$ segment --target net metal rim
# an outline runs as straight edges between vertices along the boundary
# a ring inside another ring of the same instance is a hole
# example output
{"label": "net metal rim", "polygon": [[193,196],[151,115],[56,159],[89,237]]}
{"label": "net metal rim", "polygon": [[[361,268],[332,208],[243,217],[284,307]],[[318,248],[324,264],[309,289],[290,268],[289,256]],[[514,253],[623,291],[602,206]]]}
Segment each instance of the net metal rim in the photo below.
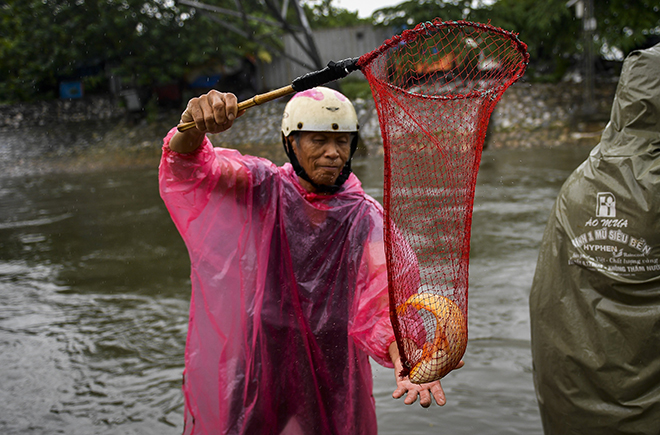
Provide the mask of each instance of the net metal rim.
{"label": "net metal rim", "polygon": [[422,98],[438,100],[452,100],[491,97],[495,98],[524,75],[529,59],[529,54],[527,50],[527,45],[518,38],[518,34],[487,24],[467,21],[463,20],[443,21],[439,18],[435,18],[434,20],[420,23],[412,29],[407,29],[384,42],[380,47],[362,56],[358,60],[357,65],[361,68],[371,62],[386,51],[402,43],[411,41],[423,32],[428,33],[449,27],[460,28],[467,27],[500,34],[511,41],[521,55],[521,59],[510,79],[496,87],[479,90],[473,90],[465,94],[439,95],[429,95],[407,90],[375,77],[371,79],[392,89],[411,95]]}
{"label": "net metal rim", "polygon": [[510,86],[507,84],[483,90],[475,90],[465,94],[439,95],[432,95],[424,94],[404,89],[400,87],[376,78],[372,79],[378,82],[389,88],[406,94],[425,99],[436,100],[447,100],[445,101],[477,98],[488,97],[496,98],[496,97]]}

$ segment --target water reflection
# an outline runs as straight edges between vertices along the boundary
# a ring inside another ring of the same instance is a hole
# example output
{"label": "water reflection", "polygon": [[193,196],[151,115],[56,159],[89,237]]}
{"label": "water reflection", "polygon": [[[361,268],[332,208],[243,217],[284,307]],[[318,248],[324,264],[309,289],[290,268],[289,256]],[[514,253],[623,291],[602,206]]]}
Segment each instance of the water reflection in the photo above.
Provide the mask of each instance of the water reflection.
{"label": "water reflection", "polygon": [[[181,434],[182,399],[180,389],[189,300],[189,266],[186,251],[157,193],[156,167],[152,169],[0,178],[0,370],[4,378],[0,392],[0,428],[3,434]],[[538,246],[549,210],[563,179],[585,157],[588,150],[567,148],[550,150],[488,151],[484,154],[476,193],[471,254],[469,309],[469,341],[465,368],[448,376],[444,383],[449,403],[443,408],[408,407],[391,399],[393,373],[375,365],[375,393],[381,434],[467,434],[482,433],[541,434],[531,380],[527,302]],[[353,166],[369,194],[382,202],[382,158],[360,158]]]}

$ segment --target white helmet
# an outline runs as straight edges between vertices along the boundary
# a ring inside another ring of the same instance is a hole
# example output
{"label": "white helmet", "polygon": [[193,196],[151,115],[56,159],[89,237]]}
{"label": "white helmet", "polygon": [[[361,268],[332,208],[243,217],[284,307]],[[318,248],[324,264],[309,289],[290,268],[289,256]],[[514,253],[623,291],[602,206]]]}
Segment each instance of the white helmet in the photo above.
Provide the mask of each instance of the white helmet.
{"label": "white helmet", "polygon": [[[338,191],[351,174],[351,159],[357,148],[358,140],[357,132],[359,128],[356,112],[350,100],[342,94],[334,90],[324,87],[317,87],[295,94],[287,104],[284,111],[281,130],[284,149],[297,175],[310,183],[319,190],[323,192],[333,193]],[[287,138],[294,132],[340,132],[352,133],[350,156],[334,185],[328,186],[315,184],[301,166]]]}
{"label": "white helmet", "polygon": [[344,132],[357,133],[359,127],[356,112],[350,100],[338,91],[324,87],[315,87],[295,94],[287,104],[284,110],[281,130],[284,137],[288,137],[292,132],[303,131],[336,132]]}

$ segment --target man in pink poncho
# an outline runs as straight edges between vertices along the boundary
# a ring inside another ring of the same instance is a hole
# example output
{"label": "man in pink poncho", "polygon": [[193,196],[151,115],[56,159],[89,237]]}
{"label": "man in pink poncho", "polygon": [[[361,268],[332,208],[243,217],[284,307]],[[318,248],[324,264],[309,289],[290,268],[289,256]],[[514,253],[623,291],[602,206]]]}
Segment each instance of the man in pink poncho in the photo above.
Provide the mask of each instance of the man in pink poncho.
{"label": "man in pink poncho", "polygon": [[382,365],[395,368],[397,387],[392,396],[398,398],[406,394],[405,404],[413,404],[419,395],[422,406],[430,406],[433,396],[439,405],[446,403],[440,382],[418,385],[396,375],[402,369],[389,317],[381,206],[364,192],[357,177],[351,173],[350,162],[357,143],[357,117],[350,101],[340,93],[326,88],[315,88],[295,95],[285,109],[282,125],[284,145],[292,163],[279,167],[264,159],[243,155],[233,150],[212,147],[205,134],[228,130],[239,113],[235,96],[214,91],[190,101],[180,121],[195,122],[196,128],[182,133],[173,129],[165,139],[159,177],[161,194],[187,246],[191,261],[192,292],[184,374],[185,434],[376,434],[377,428],[369,356]]}

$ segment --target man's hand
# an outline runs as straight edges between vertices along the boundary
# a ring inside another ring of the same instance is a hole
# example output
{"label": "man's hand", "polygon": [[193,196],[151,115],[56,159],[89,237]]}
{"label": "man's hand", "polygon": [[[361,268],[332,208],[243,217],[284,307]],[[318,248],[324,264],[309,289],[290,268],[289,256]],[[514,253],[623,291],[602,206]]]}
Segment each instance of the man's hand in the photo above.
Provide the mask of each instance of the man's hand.
{"label": "man's hand", "polygon": [[[403,368],[396,343],[396,341],[390,345],[389,352],[394,365],[395,375],[397,386],[391,397],[398,399],[406,395],[404,402],[408,406],[414,404],[419,396],[421,406],[427,408],[431,405],[434,399],[439,406],[443,406],[446,402],[446,398],[442,387],[440,381],[435,381],[430,383],[418,384],[412,383],[407,376],[402,378],[399,374]],[[462,360],[456,368],[460,368],[465,364]]]}
{"label": "man's hand", "polygon": [[172,139],[169,146],[172,150],[183,153],[190,153],[200,146],[206,133],[218,133],[227,130],[232,126],[235,119],[243,114],[244,111],[238,112],[238,104],[235,95],[230,93],[222,93],[215,90],[212,90],[206,94],[191,99],[181,117],[181,123],[188,122],[195,122],[196,128],[188,130],[185,133],[177,132]]}
{"label": "man's hand", "polygon": [[190,100],[181,118],[181,123],[194,121],[196,126],[197,130],[203,133],[218,133],[229,129],[238,115],[238,104],[236,96],[230,93],[222,93],[212,89],[210,92]]}

